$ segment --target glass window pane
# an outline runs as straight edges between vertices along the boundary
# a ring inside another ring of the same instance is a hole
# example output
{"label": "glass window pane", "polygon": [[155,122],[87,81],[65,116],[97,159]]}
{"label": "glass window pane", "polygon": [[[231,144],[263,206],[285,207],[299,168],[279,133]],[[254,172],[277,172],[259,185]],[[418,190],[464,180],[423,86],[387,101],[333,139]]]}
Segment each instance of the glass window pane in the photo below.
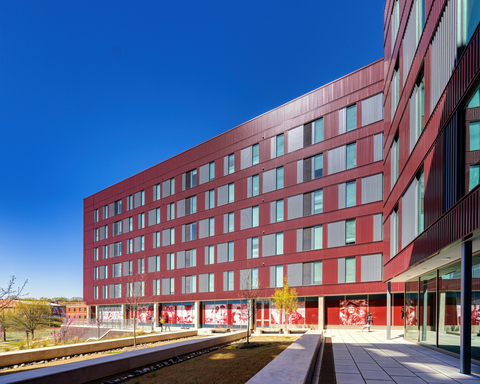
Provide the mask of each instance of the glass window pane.
{"label": "glass window pane", "polygon": [[233,289],[234,291],[234,273],[233,271],[229,271],[228,274],[228,290],[232,291]]}
{"label": "glass window pane", "polygon": [[473,151],[480,150],[480,121],[475,121],[477,122],[470,122],[469,127],[470,151]]}
{"label": "glass window pane", "polygon": [[175,180],[173,177],[170,182],[170,195],[173,195],[175,192]]}
{"label": "glass window pane", "polygon": [[252,276],[252,288],[257,289],[258,287],[258,268],[254,268],[253,270],[252,268],[251,278]]}
{"label": "glass window pane", "polygon": [[282,200],[278,200],[276,203],[276,222],[280,222],[284,220],[284,201]]}
{"label": "glass window pane", "polygon": [[279,288],[283,287],[283,266],[276,266],[276,287]]}
{"label": "glass window pane", "polygon": [[210,264],[214,264],[214,246],[209,246],[209,256],[208,263]]}
{"label": "glass window pane", "polygon": [[276,255],[282,255],[283,253],[283,233],[277,233],[276,236]]}
{"label": "glass window pane", "polygon": [[197,201],[196,196],[193,196],[191,200],[192,200],[191,205],[191,207],[192,213],[196,213],[197,209]]}
{"label": "glass window pane", "polygon": [[356,167],[356,143],[353,143],[346,146],[346,168],[349,169]]}
{"label": "glass window pane", "polygon": [[215,164],[216,163],[212,162],[210,163],[209,164],[209,181],[214,180],[215,174]]}
{"label": "glass window pane", "polygon": [[215,234],[214,227],[214,218],[210,218],[209,221],[209,236],[213,236]]}
{"label": "glass window pane", "polygon": [[214,190],[210,190],[209,193],[209,208],[214,208],[214,203],[215,205],[214,200],[215,202],[214,195]]}
{"label": "glass window pane", "polygon": [[214,273],[210,273],[209,276],[209,292],[214,292]]}
{"label": "glass window pane", "polygon": [[234,232],[234,214],[233,212],[228,214],[228,232]]}
{"label": "glass window pane", "polygon": [[234,173],[234,154],[230,154],[228,158],[228,167],[229,165],[228,173],[230,174]]}
{"label": "glass window pane", "polygon": [[259,254],[258,253],[259,240],[258,237],[254,237],[253,239],[252,237],[252,258],[258,258]]}
{"label": "glass window pane", "polygon": [[346,283],[350,283],[355,282],[355,258],[353,257],[351,258],[346,258],[345,261],[345,281]]}
{"label": "glass window pane", "polygon": [[321,261],[318,261],[314,262],[314,284],[322,284],[322,263]]}
{"label": "glass window pane", "polygon": [[252,146],[252,165],[255,165],[259,163],[259,144],[256,144]]}
{"label": "glass window pane", "polygon": [[197,185],[197,171],[196,169],[192,171],[192,177],[191,186],[194,187]]}
{"label": "glass window pane", "polygon": [[176,229],[172,228],[170,230],[170,243],[172,246],[175,242],[175,230]]}
{"label": "glass window pane", "polygon": [[174,294],[174,278],[170,278],[170,294]]}
{"label": "glass window pane", "polygon": [[419,187],[418,202],[419,222],[418,226],[419,228],[419,233],[420,233],[424,231],[424,173],[423,170],[420,176],[418,185]]}
{"label": "glass window pane", "polygon": [[323,118],[319,119],[314,122],[314,143],[317,143],[323,141]]}
{"label": "glass window pane", "polygon": [[259,195],[259,175],[254,175],[252,178],[252,196],[256,196]]}
{"label": "glass window pane", "polygon": [[480,107],[480,86],[476,91],[474,95],[468,104],[468,108],[473,108]]}
{"label": "glass window pane", "polygon": [[252,227],[258,227],[259,223],[259,207],[257,206],[253,207],[252,208]]}
{"label": "glass window pane", "polygon": [[276,136],[276,156],[282,156],[284,153],[284,134],[283,134]]}
{"label": "glass window pane", "polygon": [[321,225],[319,226],[314,227],[314,249],[322,249],[323,245],[323,228]]}
{"label": "glass window pane", "polygon": [[282,167],[280,167],[276,169],[276,189],[280,189],[284,187],[284,168]]}
{"label": "glass window pane", "polygon": [[356,205],[356,183],[357,182],[354,181],[346,183],[346,207],[351,207]]}
{"label": "glass window pane", "polygon": [[347,220],[346,223],[346,244],[355,244],[355,219],[351,220]]}
{"label": "glass window pane", "polygon": [[323,154],[320,154],[314,157],[314,178],[318,178],[323,176]]}
{"label": "glass window pane", "polygon": [[352,106],[346,108],[346,132],[356,129],[356,105],[352,105]]}
{"label": "glass window pane", "polygon": [[229,203],[233,203],[234,201],[234,183],[228,185],[229,202]]}
{"label": "glass window pane", "polygon": [[323,190],[319,190],[314,192],[314,214],[322,213],[323,211]]}
{"label": "glass window pane", "polygon": [[228,245],[228,261],[234,261],[234,242],[229,242]]}
{"label": "glass window pane", "polygon": [[470,165],[469,180],[469,191],[470,191],[479,184],[480,180],[480,165],[472,165],[471,167]]}

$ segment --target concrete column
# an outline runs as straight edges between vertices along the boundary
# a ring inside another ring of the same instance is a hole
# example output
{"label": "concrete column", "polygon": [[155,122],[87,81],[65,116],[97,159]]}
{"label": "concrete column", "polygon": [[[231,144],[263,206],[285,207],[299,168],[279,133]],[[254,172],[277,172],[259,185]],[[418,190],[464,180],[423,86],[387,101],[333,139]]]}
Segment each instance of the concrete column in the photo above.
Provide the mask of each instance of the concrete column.
{"label": "concrete column", "polygon": [[200,328],[200,302],[198,301],[196,301],[194,305],[195,310],[194,325],[195,328],[198,329]]}
{"label": "concrete column", "polygon": [[99,317],[99,305],[96,305],[95,308],[95,318],[98,319]]}
{"label": "concrete column", "polygon": [[152,320],[154,324],[154,330],[158,325],[158,303],[153,303],[154,309],[153,320]]}
{"label": "concrete column", "polygon": [[325,297],[323,296],[319,296],[318,299],[318,328],[319,330],[323,330],[325,327]]}
{"label": "concrete column", "polygon": [[91,320],[91,314],[92,306],[87,306],[87,320]]}
{"label": "concrete column", "polygon": [[472,278],[472,241],[467,241],[461,245],[461,320],[462,318],[460,341],[460,372],[463,374],[471,374],[471,300]]}
{"label": "concrete column", "polygon": [[391,312],[392,314],[391,305],[391,283],[387,281],[387,306],[386,333],[386,339],[389,340],[391,339]]}

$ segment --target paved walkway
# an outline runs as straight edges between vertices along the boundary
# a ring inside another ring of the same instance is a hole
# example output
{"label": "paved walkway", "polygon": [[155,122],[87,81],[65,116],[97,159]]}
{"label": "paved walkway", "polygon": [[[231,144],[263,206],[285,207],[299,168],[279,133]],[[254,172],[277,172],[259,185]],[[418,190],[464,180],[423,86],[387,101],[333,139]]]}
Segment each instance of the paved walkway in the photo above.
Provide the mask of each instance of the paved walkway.
{"label": "paved walkway", "polygon": [[385,330],[380,330],[363,333],[359,330],[327,330],[325,336],[332,338],[333,349],[337,384],[348,384],[367,383],[372,384],[395,383],[399,384],[452,383],[480,383],[480,366],[472,365],[472,375],[464,375],[459,373],[459,359],[409,342],[403,339],[403,331],[392,331],[392,340],[387,341],[385,337]]}

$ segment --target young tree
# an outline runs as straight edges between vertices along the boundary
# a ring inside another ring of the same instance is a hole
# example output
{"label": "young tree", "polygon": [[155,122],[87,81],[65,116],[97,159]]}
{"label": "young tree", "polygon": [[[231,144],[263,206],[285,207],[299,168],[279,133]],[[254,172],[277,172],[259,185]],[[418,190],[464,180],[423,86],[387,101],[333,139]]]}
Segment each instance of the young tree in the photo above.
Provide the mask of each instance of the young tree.
{"label": "young tree", "polygon": [[246,300],[247,304],[247,345],[251,344],[249,341],[250,331],[250,324],[253,318],[255,309],[255,301],[262,295],[262,291],[259,284],[258,273],[254,273],[257,269],[250,268],[252,269],[242,270],[240,277],[241,279],[240,283],[241,291],[240,295],[242,299]]}
{"label": "young tree", "polygon": [[103,316],[99,313],[95,314],[95,311],[92,309],[90,309],[90,325],[95,326],[97,329],[97,339],[100,339],[100,330],[104,322]]}
{"label": "young tree", "polygon": [[145,288],[146,274],[142,274],[136,281],[133,280],[127,283],[126,296],[126,302],[127,302],[130,315],[133,317],[133,327],[134,349],[136,346],[136,340],[137,320],[140,306],[143,306],[147,299],[145,296]]}
{"label": "young tree", "polygon": [[7,329],[9,329],[13,328],[12,325],[13,321],[12,316],[13,315],[12,311],[2,311],[4,312],[0,312],[0,334],[3,333],[3,338],[6,343],[6,333]]}
{"label": "young tree", "polygon": [[297,310],[298,306],[298,300],[297,293],[295,288],[289,288],[288,280],[286,276],[284,279],[283,288],[276,288],[271,300],[275,308],[282,314],[283,314],[285,326],[285,331],[287,331],[287,327],[288,321],[289,316]]}
{"label": "young tree", "polygon": [[5,309],[11,306],[11,301],[19,299],[26,284],[27,284],[28,280],[25,281],[21,287],[16,288],[14,287],[16,278],[15,276],[12,276],[5,288],[0,287],[0,314]]}
{"label": "young tree", "polygon": [[34,331],[43,325],[47,325],[51,312],[50,308],[47,302],[39,300],[30,299],[28,300],[19,300],[16,304],[13,314],[13,321],[18,324],[25,328],[26,330],[30,331],[32,335],[32,339],[34,339]]}

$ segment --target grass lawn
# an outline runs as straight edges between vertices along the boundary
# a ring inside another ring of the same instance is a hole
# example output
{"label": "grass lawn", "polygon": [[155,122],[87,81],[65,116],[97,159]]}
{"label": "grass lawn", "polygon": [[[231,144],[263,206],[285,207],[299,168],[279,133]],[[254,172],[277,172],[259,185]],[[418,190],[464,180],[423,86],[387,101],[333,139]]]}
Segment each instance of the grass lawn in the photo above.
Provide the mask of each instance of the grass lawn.
{"label": "grass lawn", "polygon": [[[6,335],[7,342],[12,341],[18,341],[24,339],[26,340],[26,332],[24,331],[8,331],[7,330]],[[36,330],[34,333],[36,339],[53,336],[53,327],[48,329]],[[1,335],[0,343],[4,342],[3,336],[3,332]],[[56,330],[57,334],[59,332],[59,328],[57,328]],[[31,340],[31,335],[29,332],[29,340]]]}
{"label": "grass lawn", "polygon": [[250,339],[260,344],[260,347],[251,349],[237,349],[238,343],[172,366],[162,368],[153,372],[140,376],[134,378],[125,382],[129,384],[192,383],[245,383],[276,357],[300,336],[258,336]]}

